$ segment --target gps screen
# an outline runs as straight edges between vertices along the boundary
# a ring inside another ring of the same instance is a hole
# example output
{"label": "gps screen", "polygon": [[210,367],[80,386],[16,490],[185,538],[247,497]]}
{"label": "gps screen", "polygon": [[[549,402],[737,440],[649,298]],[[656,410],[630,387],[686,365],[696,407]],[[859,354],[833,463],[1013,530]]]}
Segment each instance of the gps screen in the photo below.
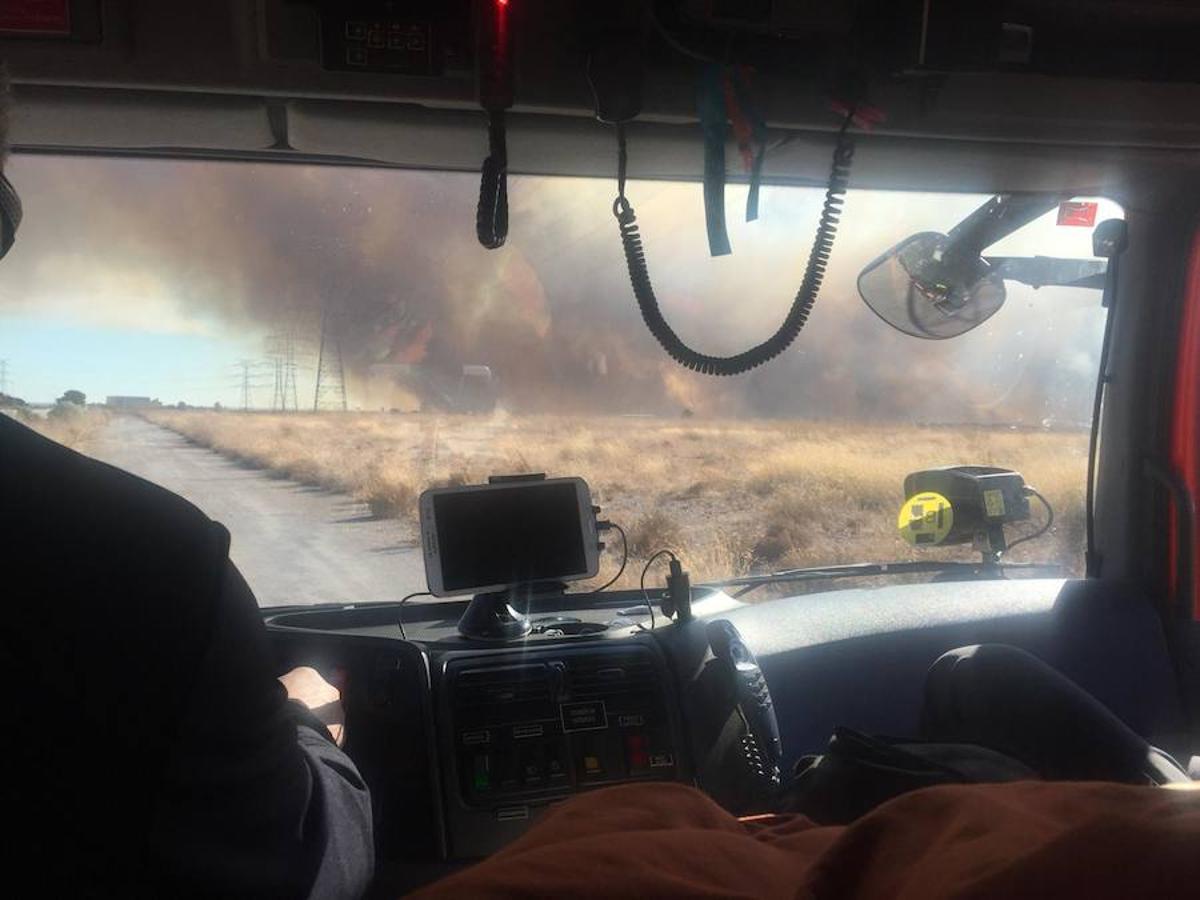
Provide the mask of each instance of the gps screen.
{"label": "gps screen", "polygon": [[576,482],[558,482],[435,494],[433,505],[444,590],[448,593],[489,586],[574,578],[588,574]]}

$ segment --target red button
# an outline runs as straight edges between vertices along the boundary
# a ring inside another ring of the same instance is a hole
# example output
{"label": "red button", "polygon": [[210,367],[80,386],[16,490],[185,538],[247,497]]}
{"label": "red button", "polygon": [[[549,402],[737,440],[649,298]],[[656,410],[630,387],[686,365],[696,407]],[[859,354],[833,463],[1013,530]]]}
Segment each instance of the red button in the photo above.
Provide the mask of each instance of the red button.
{"label": "red button", "polygon": [[645,736],[640,734],[630,734],[625,737],[627,759],[630,770],[649,769],[649,757],[646,747]]}

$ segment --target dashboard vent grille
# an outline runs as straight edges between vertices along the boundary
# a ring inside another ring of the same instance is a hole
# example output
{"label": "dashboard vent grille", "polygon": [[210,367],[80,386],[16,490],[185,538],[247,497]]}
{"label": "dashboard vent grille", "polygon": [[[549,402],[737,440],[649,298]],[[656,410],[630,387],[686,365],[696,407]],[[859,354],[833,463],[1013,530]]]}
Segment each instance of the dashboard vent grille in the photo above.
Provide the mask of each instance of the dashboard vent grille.
{"label": "dashboard vent grille", "polygon": [[572,660],[570,664],[570,684],[572,696],[578,698],[600,697],[623,693],[643,693],[656,691],[658,684],[658,678],[650,659],[642,655],[618,656],[614,654]]}
{"label": "dashboard vent grille", "polygon": [[551,693],[546,665],[541,664],[462,671],[456,678],[454,693],[454,707],[461,708],[484,707],[524,702],[549,700]]}

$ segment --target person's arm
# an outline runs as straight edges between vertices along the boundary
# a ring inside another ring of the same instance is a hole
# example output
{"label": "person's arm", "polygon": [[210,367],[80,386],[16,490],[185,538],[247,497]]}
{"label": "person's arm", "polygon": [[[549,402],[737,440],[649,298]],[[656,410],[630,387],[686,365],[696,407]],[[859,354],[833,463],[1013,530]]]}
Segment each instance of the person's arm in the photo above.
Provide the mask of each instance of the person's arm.
{"label": "person's arm", "polygon": [[307,724],[315,731],[328,737],[339,747],[343,746],[344,715],[339,689],[323,679],[317,671],[310,667],[298,667],[279,677],[298,719],[298,724]]}
{"label": "person's arm", "polygon": [[364,893],[373,871],[372,819],[368,791],[354,765],[334,743],[288,701],[286,688],[274,677],[269,642],[252,593],[232,563],[228,563],[204,657],[176,743],[177,750],[168,769],[152,837],[150,865],[165,882],[205,895],[353,897]]}

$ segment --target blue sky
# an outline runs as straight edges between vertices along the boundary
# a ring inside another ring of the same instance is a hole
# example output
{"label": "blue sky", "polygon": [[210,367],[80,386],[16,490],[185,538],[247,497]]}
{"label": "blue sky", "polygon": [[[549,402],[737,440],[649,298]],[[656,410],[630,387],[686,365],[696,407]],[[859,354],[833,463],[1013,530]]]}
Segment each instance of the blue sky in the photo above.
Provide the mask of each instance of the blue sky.
{"label": "blue sky", "polygon": [[261,356],[261,340],[256,336],[239,339],[233,335],[178,334],[149,332],[99,326],[75,325],[30,315],[0,316],[0,358],[8,361],[8,392],[34,403],[51,402],[69,388],[83,390],[91,400],[102,401],[105,396],[119,394],[158,397],[162,402],[210,405],[217,400],[229,406],[240,402],[238,359]]}

